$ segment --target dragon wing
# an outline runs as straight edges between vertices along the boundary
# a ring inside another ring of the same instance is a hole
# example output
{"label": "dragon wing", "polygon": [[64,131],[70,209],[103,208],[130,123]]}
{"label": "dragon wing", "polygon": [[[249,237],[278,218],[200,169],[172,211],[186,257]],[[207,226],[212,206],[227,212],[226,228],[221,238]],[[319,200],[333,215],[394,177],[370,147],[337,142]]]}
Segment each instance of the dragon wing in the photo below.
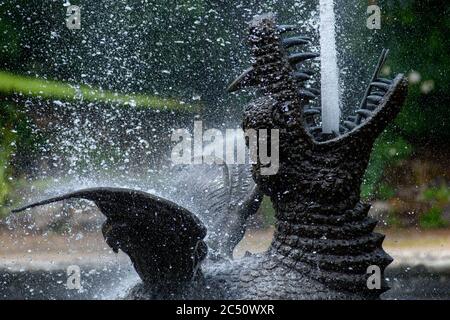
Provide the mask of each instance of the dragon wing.
{"label": "dragon wing", "polygon": [[196,276],[201,262],[207,254],[207,247],[204,241],[206,234],[206,229],[202,222],[190,211],[166,199],[143,192],[134,190],[117,188],[91,188],[70,193],[31,204],[12,211],[17,212],[38,206],[73,198],[82,199],[93,201],[107,218],[102,231],[108,245],[116,252],[120,249],[127,253],[141,278],[147,283],[155,285],[165,285],[187,281]]}
{"label": "dragon wing", "polygon": [[213,259],[224,258],[232,258],[233,250],[243,237],[245,232],[247,218],[258,210],[262,198],[262,194],[253,180],[251,174],[251,169],[249,165],[204,164],[200,165],[190,165],[179,167],[172,173],[171,183],[177,187],[175,198],[177,202],[196,213],[207,228],[208,232],[206,240],[209,250],[209,258]]}

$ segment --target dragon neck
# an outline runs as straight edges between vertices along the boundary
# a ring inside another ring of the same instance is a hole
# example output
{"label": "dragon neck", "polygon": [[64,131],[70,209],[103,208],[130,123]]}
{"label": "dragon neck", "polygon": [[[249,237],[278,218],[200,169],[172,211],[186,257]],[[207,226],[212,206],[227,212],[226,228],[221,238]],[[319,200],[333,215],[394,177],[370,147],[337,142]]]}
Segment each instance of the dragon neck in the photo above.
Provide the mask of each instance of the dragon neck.
{"label": "dragon neck", "polygon": [[334,204],[334,209],[298,196],[297,198],[274,201],[277,219],[275,235],[270,251],[286,265],[297,270],[306,275],[337,289],[377,296],[388,289],[381,276],[381,289],[370,290],[367,285],[368,275],[367,270],[369,266],[378,266],[383,273],[386,266],[392,262],[392,258],[382,250],[383,235],[372,232],[378,221],[368,217],[369,205],[361,203],[359,199],[351,198],[339,204]]}
{"label": "dragon neck", "polygon": [[[304,83],[310,78],[303,62],[316,55],[310,51],[291,55],[289,41],[300,43],[303,37],[282,39],[281,34],[290,28],[276,26],[273,17],[265,15],[254,19],[250,26],[249,42],[252,50],[252,84],[257,86],[263,98],[249,104],[245,112],[243,127],[256,129],[267,128],[280,129],[280,167],[276,176],[265,176],[259,173],[258,165],[254,167],[255,178],[262,191],[271,198],[275,208],[277,221],[275,237],[269,252],[283,264],[340,291],[349,291],[375,297],[387,289],[382,280],[382,272],[392,260],[382,249],[383,236],[373,232],[377,221],[368,217],[369,206],[360,202],[360,188],[373,143],[372,133],[366,138],[355,135],[339,142],[324,144],[318,143],[334,137],[320,136],[321,128],[313,118],[317,110],[309,102],[317,96]],[[368,284],[368,268],[372,266],[379,268],[381,288],[370,290]]]}

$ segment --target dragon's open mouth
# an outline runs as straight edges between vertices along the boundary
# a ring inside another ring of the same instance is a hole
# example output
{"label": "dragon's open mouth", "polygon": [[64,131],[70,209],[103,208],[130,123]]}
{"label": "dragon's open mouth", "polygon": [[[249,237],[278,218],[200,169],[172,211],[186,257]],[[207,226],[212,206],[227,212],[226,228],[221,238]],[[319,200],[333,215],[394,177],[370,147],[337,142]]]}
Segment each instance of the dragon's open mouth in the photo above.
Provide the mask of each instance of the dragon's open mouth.
{"label": "dragon's open mouth", "polygon": [[[302,112],[305,129],[319,142],[336,138],[356,130],[367,121],[386,104],[388,96],[397,90],[405,91],[406,87],[403,80],[403,75],[398,75],[396,81],[381,77],[380,73],[386,61],[389,50],[383,49],[375,70],[359,106],[354,115],[349,116],[340,123],[339,131],[331,134],[323,134],[321,123],[321,108],[317,106],[317,100],[320,95],[320,90],[311,87],[311,81],[315,71],[305,67],[304,62],[319,57],[318,53],[305,51],[292,53],[291,50],[309,44],[312,38],[302,35],[291,35],[299,29],[292,25],[275,25],[274,16],[270,14],[258,17],[258,21],[252,21],[254,27],[259,23],[265,24],[266,35],[250,37],[250,42],[253,47],[255,58],[253,66],[247,69],[230,84],[227,90],[231,92],[252,87],[259,88],[268,86],[268,81],[280,82],[279,87],[283,86],[282,81],[291,83],[297,99],[301,101]],[[267,74],[273,71],[278,72],[278,66],[283,65],[283,75],[279,75],[277,79]],[[275,83],[270,83],[271,87],[276,87]]]}

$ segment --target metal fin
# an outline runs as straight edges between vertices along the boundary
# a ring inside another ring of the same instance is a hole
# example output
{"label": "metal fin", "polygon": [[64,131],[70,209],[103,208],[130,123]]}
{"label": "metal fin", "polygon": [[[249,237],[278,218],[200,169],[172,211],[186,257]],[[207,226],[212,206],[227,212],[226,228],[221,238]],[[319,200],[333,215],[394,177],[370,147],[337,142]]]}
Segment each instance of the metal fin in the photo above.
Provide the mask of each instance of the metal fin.
{"label": "metal fin", "polygon": [[299,36],[300,37],[295,37],[284,39],[282,42],[284,47],[286,48],[290,48],[294,46],[301,45],[310,44],[308,43],[312,40],[310,38]]}
{"label": "metal fin", "polygon": [[321,114],[321,110],[318,108],[307,108],[309,109],[304,109],[304,115],[307,116],[319,115]]}
{"label": "metal fin", "polygon": [[367,101],[370,102],[377,104],[383,99],[382,97],[373,95],[369,95],[367,98]]}
{"label": "metal fin", "polygon": [[370,84],[372,85],[370,86],[372,86],[379,89],[386,91],[389,90],[390,86],[391,85],[386,83],[380,82],[374,82]]}
{"label": "metal fin", "polygon": [[316,58],[320,56],[318,53],[306,52],[308,53],[299,53],[293,54],[288,57],[289,62],[294,65],[302,62],[307,60]]}
{"label": "metal fin", "polygon": [[344,121],[343,123],[345,127],[351,130],[355,128],[356,126],[357,125],[353,122],[348,121]]}
{"label": "metal fin", "polygon": [[308,90],[317,96],[321,95],[319,94],[321,93],[319,89],[313,88],[308,88]]}
{"label": "metal fin", "polygon": [[252,67],[246,70],[229,85],[227,89],[228,92],[234,92],[243,88],[253,86],[257,84],[256,79],[254,75],[254,68]]}
{"label": "metal fin", "polygon": [[311,99],[315,99],[316,97],[316,95],[309,91],[304,89],[302,89],[298,91],[298,93],[302,98]]}
{"label": "metal fin", "polygon": [[300,72],[294,72],[293,75],[294,78],[300,81],[306,81],[311,79],[311,78],[308,74]]}

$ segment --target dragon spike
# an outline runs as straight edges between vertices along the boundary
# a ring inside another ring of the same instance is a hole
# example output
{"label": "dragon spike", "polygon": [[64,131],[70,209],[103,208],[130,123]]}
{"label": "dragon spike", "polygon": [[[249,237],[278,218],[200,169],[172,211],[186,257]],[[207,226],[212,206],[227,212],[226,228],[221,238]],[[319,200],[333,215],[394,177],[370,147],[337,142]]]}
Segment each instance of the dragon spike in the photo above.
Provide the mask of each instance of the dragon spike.
{"label": "dragon spike", "polygon": [[367,97],[367,101],[370,102],[377,104],[382,100],[382,97],[373,95],[371,95]]}
{"label": "dragon spike", "polygon": [[[365,92],[364,97],[361,102],[360,109],[364,109],[364,106],[371,104],[378,105],[382,98],[377,96],[370,95],[372,90],[372,83],[377,82],[385,83],[391,86],[392,81],[387,79],[379,78],[380,73],[384,64],[385,64],[389,51],[388,49],[383,49],[380,57],[377,64],[370,83]],[[356,123],[359,124],[361,120],[361,115],[358,116]]]}
{"label": "dragon spike", "polygon": [[310,109],[306,109],[304,110],[304,114],[305,116],[309,116],[320,115],[321,114],[321,110],[318,108],[308,108]]}
{"label": "dragon spike", "polygon": [[376,91],[372,91],[370,94],[374,96],[384,97],[385,93],[386,92]]}
{"label": "dragon spike", "polygon": [[312,135],[314,132],[319,132],[323,129],[322,128],[321,126],[313,126],[315,127],[310,127],[309,130]]}
{"label": "dragon spike", "polygon": [[298,91],[299,96],[301,97],[309,100],[317,98],[315,97],[317,96],[308,90],[302,89]]}
{"label": "dragon spike", "polygon": [[315,73],[314,71],[307,69],[302,69],[304,70],[300,70],[298,71],[306,74],[310,76],[314,75]]}
{"label": "dragon spike", "polygon": [[358,114],[362,116],[368,118],[366,117],[370,117],[372,114],[373,113],[369,110],[364,109],[360,109],[356,111],[357,113]]}
{"label": "dragon spike", "polygon": [[344,126],[350,130],[354,129],[356,126],[357,125],[353,122],[348,121],[344,121]]}
{"label": "dragon spike", "polygon": [[257,84],[256,79],[254,73],[254,68],[252,67],[246,70],[229,85],[227,89],[228,92],[234,92],[243,88],[253,86]]}
{"label": "dragon spike", "polygon": [[283,45],[286,49],[289,48],[294,47],[292,46],[303,45],[308,44],[311,40],[311,38],[300,36],[298,37],[294,37],[285,39],[282,41]]}
{"label": "dragon spike", "polygon": [[281,34],[288,32],[294,31],[298,29],[298,27],[294,25],[280,25],[278,26],[277,27],[277,31]]}
{"label": "dragon spike", "polygon": [[311,79],[311,78],[308,74],[300,72],[294,72],[293,75],[294,78],[300,81],[306,81]]}
{"label": "dragon spike", "polygon": [[313,88],[308,88],[308,90],[317,96],[319,96],[321,92],[319,89]]}
{"label": "dragon spike", "polygon": [[390,84],[385,83],[381,82],[375,82],[371,83],[372,84],[370,85],[374,87],[380,89],[384,91],[388,91],[390,87]]}
{"label": "dragon spike", "polygon": [[306,53],[299,53],[293,54],[288,57],[289,62],[293,65],[295,65],[302,62],[307,60],[310,59],[316,58],[320,56],[318,53],[313,53],[310,52]]}
{"label": "dragon spike", "polygon": [[378,78],[377,77],[376,82],[380,82],[390,85],[392,84],[392,80],[384,78]]}

